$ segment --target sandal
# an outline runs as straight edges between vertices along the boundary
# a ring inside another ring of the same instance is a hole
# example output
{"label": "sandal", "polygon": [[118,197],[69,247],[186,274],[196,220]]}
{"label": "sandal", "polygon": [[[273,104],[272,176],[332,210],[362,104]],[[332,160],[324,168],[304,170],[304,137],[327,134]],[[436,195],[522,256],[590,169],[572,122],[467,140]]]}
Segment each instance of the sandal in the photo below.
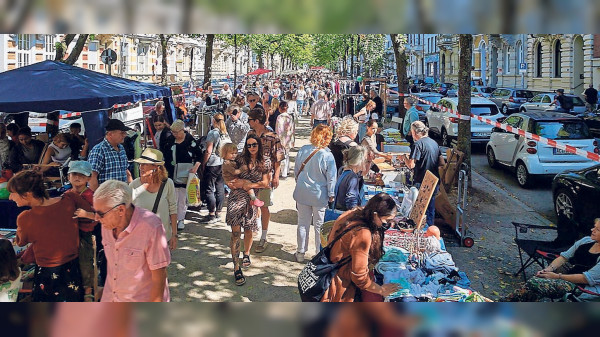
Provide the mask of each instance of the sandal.
{"label": "sandal", "polygon": [[242,261],[242,266],[244,267],[248,267],[252,264],[251,263],[249,255],[244,255]]}
{"label": "sandal", "polygon": [[241,286],[245,284],[246,282],[246,280],[243,274],[241,269],[237,269],[239,270],[234,271],[235,282],[237,286]]}
{"label": "sandal", "polygon": [[84,302],[95,302],[95,296],[92,294],[85,294],[84,297]]}

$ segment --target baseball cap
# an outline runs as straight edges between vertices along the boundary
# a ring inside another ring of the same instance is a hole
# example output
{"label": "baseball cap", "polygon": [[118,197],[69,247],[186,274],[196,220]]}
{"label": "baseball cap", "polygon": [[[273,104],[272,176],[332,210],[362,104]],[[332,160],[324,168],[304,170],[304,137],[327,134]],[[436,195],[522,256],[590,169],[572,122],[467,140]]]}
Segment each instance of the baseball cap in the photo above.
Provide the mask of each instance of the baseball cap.
{"label": "baseball cap", "polygon": [[564,93],[564,89],[557,89],[556,92]]}
{"label": "baseball cap", "polygon": [[89,177],[90,176],[92,175],[92,167],[90,163],[86,161],[73,161],[69,163],[69,168],[68,173],[79,173]]}
{"label": "baseball cap", "polygon": [[130,128],[125,126],[122,121],[115,119],[109,119],[109,121],[106,127],[106,131],[116,131],[114,130],[123,131],[128,131],[133,130]]}

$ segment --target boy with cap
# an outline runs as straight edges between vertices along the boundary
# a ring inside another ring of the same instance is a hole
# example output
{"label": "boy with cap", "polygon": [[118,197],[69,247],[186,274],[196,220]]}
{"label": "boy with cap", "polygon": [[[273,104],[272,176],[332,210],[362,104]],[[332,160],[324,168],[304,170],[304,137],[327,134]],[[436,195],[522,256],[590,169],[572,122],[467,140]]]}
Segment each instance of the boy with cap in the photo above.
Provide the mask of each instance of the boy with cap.
{"label": "boy with cap", "polygon": [[[79,218],[79,232],[80,236],[79,261],[85,295],[84,300],[91,303],[94,299],[94,295],[92,294],[94,277],[93,258],[93,243],[92,238],[93,232],[97,223],[94,219],[95,213],[86,211],[80,208],[75,211],[75,217]],[[66,193],[77,193],[87,202],[93,205],[93,196],[94,192],[88,187],[92,174],[92,168],[90,163],[86,161],[74,161],[69,163],[69,168],[68,172],[69,180],[73,187]]]}

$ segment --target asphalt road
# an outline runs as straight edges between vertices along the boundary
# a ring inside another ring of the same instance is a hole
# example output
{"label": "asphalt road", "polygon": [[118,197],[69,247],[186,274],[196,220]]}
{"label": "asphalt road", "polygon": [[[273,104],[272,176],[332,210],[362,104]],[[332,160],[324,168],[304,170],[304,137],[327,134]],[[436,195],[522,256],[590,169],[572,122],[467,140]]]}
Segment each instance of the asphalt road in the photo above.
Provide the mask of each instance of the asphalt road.
{"label": "asphalt road", "polygon": [[489,167],[485,153],[485,148],[482,144],[472,147],[472,169],[474,170],[525,204],[550,221],[556,223],[556,217],[554,213],[551,187],[552,177],[538,177],[534,185],[527,189],[520,187],[517,182],[515,174],[510,168],[502,167],[498,169],[493,169]]}

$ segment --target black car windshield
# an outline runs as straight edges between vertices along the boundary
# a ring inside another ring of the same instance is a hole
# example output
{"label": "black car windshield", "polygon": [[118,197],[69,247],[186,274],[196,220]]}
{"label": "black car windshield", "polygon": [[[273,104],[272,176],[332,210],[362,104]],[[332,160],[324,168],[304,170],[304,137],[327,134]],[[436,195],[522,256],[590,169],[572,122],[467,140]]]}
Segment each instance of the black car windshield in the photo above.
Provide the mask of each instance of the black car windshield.
{"label": "black car windshield", "polygon": [[486,93],[492,93],[495,89],[496,88],[488,87],[481,87],[480,90],[481,92]]}
{"label": "black car windshield", "polygon": [[540,121],[535,124],[534,133],[542,137],[550,139],[587,139],[592,138],[586,123],[579,121]]}

